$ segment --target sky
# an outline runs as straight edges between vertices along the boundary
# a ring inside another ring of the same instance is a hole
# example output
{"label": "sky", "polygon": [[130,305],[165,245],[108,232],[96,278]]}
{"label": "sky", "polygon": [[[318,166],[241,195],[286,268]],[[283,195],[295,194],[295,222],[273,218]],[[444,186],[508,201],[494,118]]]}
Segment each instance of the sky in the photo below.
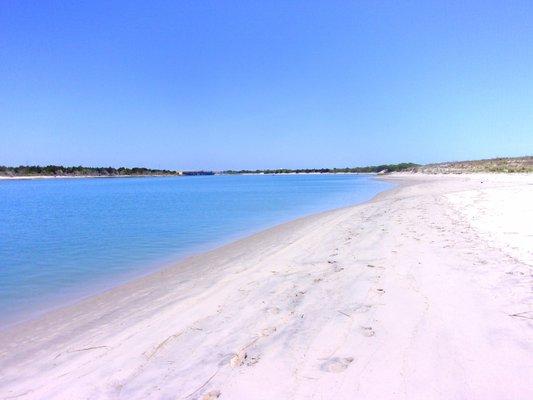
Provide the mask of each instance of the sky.
{"label": "sky", "polygon": [[533,154],[533,1],[274,1],[94,1],[1,0],[0,5],[0,165],[47,164],[98,166],[137,166],[178,169],[305,168],[357,166],[411,161],[421,163]]}

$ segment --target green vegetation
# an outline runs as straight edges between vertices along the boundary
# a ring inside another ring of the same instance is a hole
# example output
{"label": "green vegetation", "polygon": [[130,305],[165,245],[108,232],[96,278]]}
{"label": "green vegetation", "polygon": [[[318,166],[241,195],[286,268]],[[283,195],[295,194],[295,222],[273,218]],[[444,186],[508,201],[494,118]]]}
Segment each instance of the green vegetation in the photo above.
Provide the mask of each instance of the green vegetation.
{"label": "green vegetation", "polygon": [[439,173],[450,173],[454,174],[461,173],[475,173],[479,172],[494,173],[529,173],[533,172],[533,156],[523,156],[525,157],[499,158],[478,160],[450,162],[433,164],[429,164],[415,168],[413,172],[428,173],[434,174]]}
{"label": "green vegetation", "polygon": [[425,173],[461,173],[484,172],[533,172],[533,156],[510,158],[499,158],[483,160],[463,161],[421,165],[413,163],[386,164],[362,167],[330,168],[286,169],[229,170],[220,172],[206,171],[187,171],[165,170],[143,168],[85,167],[80,166],[74,167],[68,167],[55,165],[41,166],[22,166],[14,167],[0,166],[0,176],[16,177],[59,176],[83,177],[88,176],[109,177],[132,176],[175,176],[180,175],[189,176],[223,174],[288,174],[311,173],[364,173],[397,172],[401,171]]}
{"label": "green vegetation", "polygon": [[223,171],[224,174],[268,174],[309,173],[368,173],[389,172],[393,172],[411,170],[419,166],[418,164],[410,163],[401,163],[399,164],[386,164],[373,166],[359,167],[333,168],[324,168],[318,169],[314,168],[306,169],[277,169],[255,170],[233,170]]}
{"label": "green vegetation", "polygon": [[177,171],[140,168],[128,168],[122,167],[118,168],[108,167],[84,167],[80,166],[74,167],[69,167],[52,165],[46,166],[24,166],[12,167],[0,166],[0,176],[10,176],[14,177],[25,176],[100,176],[129,176],[174,175],[179,175],[182,173]]}

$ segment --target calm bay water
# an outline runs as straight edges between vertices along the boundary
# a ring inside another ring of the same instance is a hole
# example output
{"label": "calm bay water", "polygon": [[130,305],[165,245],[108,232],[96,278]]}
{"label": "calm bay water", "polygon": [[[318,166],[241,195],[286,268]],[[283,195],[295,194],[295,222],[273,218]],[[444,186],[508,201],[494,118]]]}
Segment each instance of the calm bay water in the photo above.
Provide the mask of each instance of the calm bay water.
{"label": "calm bay water", "polygon": [[52,306],[66,303],[148,272],[167,263],[270,226],[308,214],[358,203],[369,199],[391,185],[360,175],[307,175],[251,176],[213,176],[191,177],[32,180],[0,181],[0,324],[6,324],[36,314]]}

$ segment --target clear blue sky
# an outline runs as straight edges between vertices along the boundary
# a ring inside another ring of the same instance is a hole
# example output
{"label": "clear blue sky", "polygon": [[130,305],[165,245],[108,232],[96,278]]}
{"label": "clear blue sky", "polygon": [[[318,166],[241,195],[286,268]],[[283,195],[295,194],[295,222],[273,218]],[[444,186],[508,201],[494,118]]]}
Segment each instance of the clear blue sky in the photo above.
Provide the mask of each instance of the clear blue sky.
{"label": "clear blue sky", "polygon": [[403,161],[425,162],[533,154],[533,1],[258,1],[40,1],[2,0],[0,4],[0,165],[43,164],[142,166],[187,169],[350,166]]}

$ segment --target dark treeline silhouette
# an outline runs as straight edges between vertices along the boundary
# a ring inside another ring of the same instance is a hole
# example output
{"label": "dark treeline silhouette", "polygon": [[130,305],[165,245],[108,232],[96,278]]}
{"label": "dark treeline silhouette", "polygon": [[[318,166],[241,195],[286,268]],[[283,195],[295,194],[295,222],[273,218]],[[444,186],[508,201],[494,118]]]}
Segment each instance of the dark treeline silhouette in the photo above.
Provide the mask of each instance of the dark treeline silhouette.
{"label": "dark treeline silhouette", "polygon": [[[29,176],[100,176],[104,177],[123,176],[167,176],[182,175],[187,176],[210,175],[215,175],[217,172],[209,171],[183,171],[152,169],[139,167],[131,168],[119,167],[121,168],[107,167],[88,167],[78,166],[70,167],[55,165],[50,165],[46,166],[20,166],[16,167],[0,166],[0,176],[18,177]],[[263,174],[311,173],[366,173],[389,172],[412,170],[420,165],[412,163],[401,163],[399,164],[386,164],[374,166],[337,168],[323,168],[293,169],[237,170],[230,170],[219,172],[222,174],[244,174],[248,173]]]}
{"label": "dark treeline silhouette", "polygon": [[18,176],[135,176],[158,175],[180,175],[179,171],[153,169],[134,167],[136,168],[128,168],[122,167],[118,168],[110,167],[85,167],[81,166],[69,167],[54,165],[46,166],[22,166],[14,167],[0,166],[0,175],[17,177]]}
{"label": "dark treeline silhouette", "polygon": [[255,170],[232,170],[224,171],[225,174],[244,174],[248,173],[265,174],[275,174],[298,173],[367,173],[390,172],[409,170],[418,166],[418,164],[410,163],[401,163],[399,164],[386,164],[373,166],[359,167],[333,168],[322,168],[318,169],[314,168],[304,169],[277,169]]}
{"label": "dark treeline silhouette", "polygon": [[182,175],[190,176],[209,175],[215,175],[215,172],[211,171],[184,171],[183,170]]}

